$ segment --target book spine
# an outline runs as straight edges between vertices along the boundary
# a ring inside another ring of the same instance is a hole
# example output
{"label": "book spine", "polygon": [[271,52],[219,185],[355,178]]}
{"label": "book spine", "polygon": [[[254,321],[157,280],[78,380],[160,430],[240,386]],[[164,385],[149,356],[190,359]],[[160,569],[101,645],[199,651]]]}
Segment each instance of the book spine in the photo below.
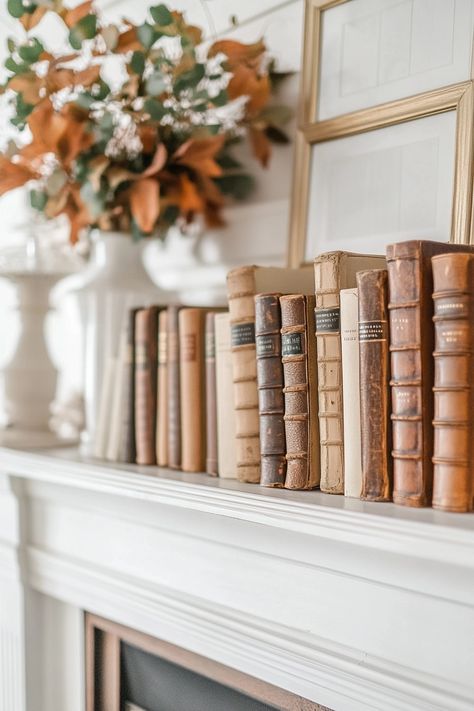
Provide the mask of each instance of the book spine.
{"label": "book spine", "polygon": [[155,440],[156,428],[157,348],[157,310],[154,306],[138,311],[136,315],[135,340],[135,415],[137,464],[146,465],[156,464],[156,444]]}
{"label": "book spine", "polygon": [[215,321],[216,355],[216,376],[218,451],[218,464],[219,478],[237,478],[236,432],[231,344],[230,317],[228,313],[223,314],[216,314]]}
{"label": "book spine", "polygon": [[474,296],[474,256],[470,254],[446,254],[432,257],[435,341],[434,418],[434,457],[433,508],[456,512],[471,512],[473,505],[474,436],[472,416],[474,411],[473,352]]}
{"label": "book spine", "polygon": [[205,310],[197,308],[184,308],[179,313],[180,388],[182,429],[181,434],[181,467],[183,471],[192,472],[204,472],[206,461],[205,445],[206,439],[204,357],[204,338]]}
{"label": "book spine", "polygon": [[205,333],[205,359],[206,389],[206,472],[211,475],[217,476],[218,472],[218,453],[217,430],[217,406],[216,383],[216,359],[215,336],[215,313],[211,313],[206,314]]}
{"label": "book spine", "polygon": [[344,452],[344,495],[350,497],[359,497],[361,492],[362,478],[361,451],[360,416],[359,360],[358,325],[358,288],[342,289],[340,295],[341,345],[343,394]]}
{"label": "book spine", "polygon": [[340,328],[340,253],[331,253],[317,258],[314,265],[315,273],[315,289],[316,303],[315,314],[319,393],[319,420],[321,443],[321,491],[333,494],[343,494],[344,490],[343,412],[341,343]]}
{"label": "book spine", "polygon": [[319,443],[312,434],[318,435],[317,425],[312,433],[317,411],[317,383],[311,375],[311,368],[316,371],[314,358],[316,350],[310,346],[314,341],[314,322],[313,317],[315,300],[313,296],[291,295],[280,297],[281,311],[281,343],[284,378],[284,388],[285,410],[284,418],[287,448],[287,470],[285,487],[291,489],[313,489],[319,484],[319,472],[318,459],[315,455],[319,447]]}
{"label": "book spine", "polygon": [[168,397],[168,467],[175,469],[181,469],[181,420],[180,397],[180,375],[179,352],[179,307],[174,305],[168,306],[167,343]]}
{"label": "book spine", "polygon": [[135,463],[136,459],[135,424],[135,320],[138,309],[131,309],[128,314],[127,337],[127,342],[122,374],[123,381],[123,411],[120,440],[118,461],[124,463]]}
{"label": "book spine", "polygon": [[261,463],[261,485],[271,487],[283,487],[285,482],[286,468],[286,446],[284,416],[283,371],[281,356],[281,315],[279,294],[262,294],[255,297],[256,329],[257,380],[258,388],[260,428]]}
{"label": "book spine", "polygon": [[156,437],[157,445],[157,462],[159,466],[168,466],[168,383],[167,358],[168,358],[167,347],[168,311],[162,310],[159,315],[158,340],[158,376],[157,433]]}
{"label": "book spine", "polygon": [[[426,506],[431,502],[432,479],[432,418],[433,410],[432,381],[427,389],[426,384],[430,378],[427,372],[423,373],[424,348],[429,351],[431,361],[433,346],[432,326],[426,330],[425,337],[422,342],[422,324],[426,319],[431,325],[432,313],[432,280],[431,265],[425,267],[420,244],[415,242],[413,248],[387,254],[389,289],[391,375],[393,458],[393,499],[395,503],[416,507]],[[424,295],[423,283],[429,278],[429,294]]]}
{"label": "book spine", "polygon": [[237,477],[241,482],[260,483],[260,444],[259,429],[255,331],[255,309],[254,298],[256,289],[254,267],[243,267],[231,271],[227,278],[227,285],[231,326],[232,362],[233,366],[234,396],[236,415]]}
{"label": "book spine", "polygon": [[361,499],[374,501],[387,501],[391,500],[392,476],[390,402],[390,364],[388,322],[388,275],[386,269],[358,272],[357,277],[359,300],[359,324],[360,413],[361,450],[362,460],[362,484]]}

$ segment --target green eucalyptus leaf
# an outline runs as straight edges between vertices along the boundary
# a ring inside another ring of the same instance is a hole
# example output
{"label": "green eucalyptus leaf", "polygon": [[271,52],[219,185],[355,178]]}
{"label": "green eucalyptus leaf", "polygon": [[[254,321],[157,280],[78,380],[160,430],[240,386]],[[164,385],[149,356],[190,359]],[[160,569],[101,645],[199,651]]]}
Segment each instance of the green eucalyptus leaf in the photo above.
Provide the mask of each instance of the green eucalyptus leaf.
{"label": "green eucalyptus leaf", "polygon": [[91,90],[91,95],[93,96],[95,101],[104,101],[110,93],[110,86],[104,81],[100,78],[93,86]]}
{"label": "green eucalyptus leaf", "polygon": [[165,4],[161,4],[150,8],[150,12],[153,19],[158,25],[163,26],[167,26],[173,23],[173,16]]}
{"label": "green eucalyptus leaf", "polygon": [[14,40],[12,38],[8,38],[7,43],[8,49],[10,53],[12,53],[14,52],[16,48],[16,44]]}
{"label": "green eucalyptus leaf", "polygon": [[94,14],[89,14],[81,19],[74,25],[69,34],[69,42],[74,49],[79,50],[82,48],[82,44],[84,40],[92,39],[95,37],[97,30],[97,16]]}
{"label": "green eucalyptus leaf", "polygon": [[205,74],[205,66],[197,62],[192,69],[180,75],[175,84],[173,90],[174,93],[177,97],[181,92],[194,87],[202,80]]}
{"label": "green eucalyptus leaf", "polygon": [[105,206],[105,195],[103,191],[97,193],[90,182],[86,181],[81,187],[80,191],[81,197],[87,206],[88,209],[93,218],[97,219],[103,213]]}
{"label": "green eucalyptus leaf", "polygon": [[10,15],[18,19],[22,17],[26,13],[26,9],[23,4],[22,0],[8,0],[7,4],[7,8]]}
{"label": "green eucalyptus leaf", "polygon": [[230,154],[226,153],[220,155],[216,160],[219,165],[224,169],[237,169],[242,167],[241,163],[233,158]]}
{"label": "green eucalyptus leaf", "polygon": [[227,91],[224,89],[219,92],[219,94],[211,99],[212,103],[217,107],[221,107],[226,105],[227,104],[229,100]]}
{"label": "green eucalyptus leaf", "polygon": [[48,196],[45,192],[38,190],[30,190],[30,203],[32,208],[39,211],[43,211],[48,201]]}
{"label": "green eucalyptus leaf", "polygon": [[82,108],[89,110],[96,100],[91,94],[90,92],[83,92],[77,96],[75,103],[79,105]]}
{"label": "green eucalyptus leaf", "polygon": [[226,175],[213,179],[221,191],[221,192],[232,197],[237,200],[242,200],[246,199],[255,187],[255,180],[252,176],[245,174],[237,174],[233,175]]}
{"label": "green eucalyptus leaf", "polygon": [[29,44],[22,46],[18,48],[18,53],[21,59],[30,64],[36,63],[39,59],[40,55],[44,52],[44,46],[37,38],[33,38]]}
{"label": "green eucalyptus leaf", "polygon": [[154,96],[158,96],[163,93],[167,89],[165,81],[164,76],[161,72],[157,72],[155,71],[148,79],[146,83],[146,90],[149,95]]}
{"label": "green eucalyptus leaf", "polygon": [[137,35],[140,42],[145,49],[148,50],[151,48],[159,36],[155,31],[152,25],[145,23],[137,28]]}
{"label": "green eucalyptus leaf", "polygon": [[167,112],[163,105],[155,99],[149,97],[145,102],[144,107],[146,112],[150,114],[151,119],[156,121],[160,121]]}
{"label": "green eucalyptus leaf", "polygon": [[141,76],[145,69],[145,54],[140,51],[134,51],[131,60],[130,65],[132,69],[136,74]]}
{"label": "green eucalyptus leaf", "polygon": [[51,197],[57,195],[65,185],[67,181],[67,176],[63,170],[57,168],[48,178],[46,184],[46,189],[47,195]]}
{"label": "green eucalyptus leaf", "polygon": [[16,62],[10,56],[5,62],[5,67],[7,69],[15,74],[23,74],[30,71],[30,66],[24,62],[20,64]]}

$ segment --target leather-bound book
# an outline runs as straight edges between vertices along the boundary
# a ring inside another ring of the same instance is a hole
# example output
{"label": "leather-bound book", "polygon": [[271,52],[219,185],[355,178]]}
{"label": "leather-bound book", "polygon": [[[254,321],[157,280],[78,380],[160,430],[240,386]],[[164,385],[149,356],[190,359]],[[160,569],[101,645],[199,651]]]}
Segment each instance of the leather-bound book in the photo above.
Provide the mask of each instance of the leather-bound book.
{"label": "leather-bound book", "polygon": [[474,247],[424,240],[403,242],[388,246],[387,256],[389,287],[390,337],[391,362],[393,461],[393,499],[395,503],[416,507],[431,505],[433,476],[433,427],[434,407],[433,403],[434,367],[433,352],[434,348],[433,305],[433,283],[431,257],[437,254],[474,251]]}
{"label": "leather-bound book", "polygon": [[206,464],[206,415],[205,392],[205,330],[206,310],[201,308],[182,308],[179,313],[180,390],[181,410],[181,467],[183,471],[192,472],[204,472]]}
{"label": "leather-bound book", "polygon": [[210,312],[206,314],[205,329],[205,365],[206,387],[206,472],[211,475],[216,476],[218,471],[217,418],[216,375],[215,323],[215,312]]}
{"label": "leather-bound book", "polygon": [[136,464],[151,465],[156,464],[156,447],[157,375],[158,307],[152,306],[137,311],[135,325],[135,424],[136,446]]}
{"label": "leather-bound book", "polygon": [[342,289],[340,295],[341,356],[342,360],[343,402],[344,468],[344,496],[360,498],[362,479],[360,419],[359,357],[358,328],[358,288]]}
{"label": "leather-bound book", "polygon": [[230,317],[229,312],[216,314],[215,319],[216,372],[217,421],[218,448],[218,470],[220,478],[237,478],[236,433],[233,377],[232,366]]}
{"label": "leather-bound book", "polygon": [[360,411],[362,470],[362,484],[361,499],[375,501],[387,501],[391,500],[392,480],[392,462],[391,453],[392,445],[390,411],[390,372],[388,298],[388,275],[386,269],[362,271],[357,274],[359,301],[359,357],[360,379]]}
{"label": "leather-bound book", "polygon": [[467,253],[449,253],[432,257],[435,340],[434,360],[435,364],[434,389],[434,455],[433,508],[456,512],[472,511],[473,504],[474,444],[474,255]]}
{"label": "leather-bound book", "polygon": [[255,323],[255,305],[254,298],[257,293],[278,292],[284,294],[298,292],[310,293],[313,288],[310,268],[293,269],[247,266],[231,270],[227,277],[227,286],[231,324],[231,334],[234,389],[234,401],[236,413],[237,463],[237,476],[240,481],[260,483],[260,444],[256,358]]}
{"label": "leather-bound book", "polygon": [[167,361],[168,383],[168,464],[170,468],[177,469],[181,469],[181,416],[180,393],[180,374],[179,351],[179,312],[181,307],[177,305],[169,305],[167,311]]}
{"label": "leather-bound book", "polygon": [[162,310],[159,315],[158,332],[158,376],[157,399],[157,429],[156,434],[157,464],[160,466],[168,466],[168,384],[167,357],[168,359],[167,344],[168,314],[167,310]]}
{"label": "leather-bound book", "polygon": [[118,461],[124,463],[135,463],[136,459],[135,428],[135,320],[138,309],[131,309],[128,314],[127,332],[126,339],[127,343],[122,370],[123,386],[123,402],[121,430]]}
{"label": "leather-bound book", "polygon": [[260,294],[255,297],[256,327],[257,382],[258,386],[261,462],[261,485],[271,487],[284,487],[286,471],[286,447],[284,419],[283,368],[281,357],[281,315],[279,294]]}
{"label": "leather-bound book", "polygon": [[344,490],[343,403],[342,362],[340,324],[340,290],[356,287],[356,271],[385,267],[385,258],[380,256],[363,255],[337,251],[322,254],[316,258],[314,263],[316,306],[316,330],[319,396],[319,414],[321,457],[321,490],[327,493],[343,494]]}
{"label": "leather-bound book", "polygon": [[289,489],[311,489],[317,487],[320,481],[319,453],[318,400],[316,354],[316,345],[314,335],[314,318],[315,296],[290,295],[280,297],[282,326],[281,333],[282,361],[284,370],[285,426],[287,453],[287,469],[285,487]]}

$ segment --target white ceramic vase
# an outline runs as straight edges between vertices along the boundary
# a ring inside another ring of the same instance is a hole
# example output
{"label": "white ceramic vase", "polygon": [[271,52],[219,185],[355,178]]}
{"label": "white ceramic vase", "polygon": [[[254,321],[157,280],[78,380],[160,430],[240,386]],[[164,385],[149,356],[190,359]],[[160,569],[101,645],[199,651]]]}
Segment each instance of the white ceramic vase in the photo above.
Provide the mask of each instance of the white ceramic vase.
{"label": "white ceramic vase", "polygon": [[154,284],[144,266],[142,255],[148,240],[134,241],[130,235],[122,233],[96,231],[93,236],[92,252],[89,264],[82,276],[82,283],[76,291],[78,297],[83,331],[83,365],[84,377],[83,381],[85,408],[85,429],[81,438],[81,449],[86,456],[93,456],[96,451],[96,436],[103,380],[108,361],[118,355],[121,334],[126,326],[129,309],[154,303],[166,303],[167,296]]}

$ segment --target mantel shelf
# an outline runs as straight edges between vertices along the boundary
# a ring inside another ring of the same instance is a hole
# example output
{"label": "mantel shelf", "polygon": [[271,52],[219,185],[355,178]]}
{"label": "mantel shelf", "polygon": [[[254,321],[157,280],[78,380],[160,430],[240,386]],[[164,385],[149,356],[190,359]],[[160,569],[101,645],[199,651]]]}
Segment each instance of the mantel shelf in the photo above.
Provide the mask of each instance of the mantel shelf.
{"label": "mantel shelf", "polygon": [[450,514],[429,509],[411,509],[388,503],[374,503],[313,491],[305,492],[266,488],[233,480],[216,478],[203,474],[191,474],[165,468],[115,464],[84,458],[74,448],[28,451],[0,448],[0,468],[13,476],[132,499],[139,499],[212,514],[344,542],[393,551],[418,557],[474,567],[474,514]]}

